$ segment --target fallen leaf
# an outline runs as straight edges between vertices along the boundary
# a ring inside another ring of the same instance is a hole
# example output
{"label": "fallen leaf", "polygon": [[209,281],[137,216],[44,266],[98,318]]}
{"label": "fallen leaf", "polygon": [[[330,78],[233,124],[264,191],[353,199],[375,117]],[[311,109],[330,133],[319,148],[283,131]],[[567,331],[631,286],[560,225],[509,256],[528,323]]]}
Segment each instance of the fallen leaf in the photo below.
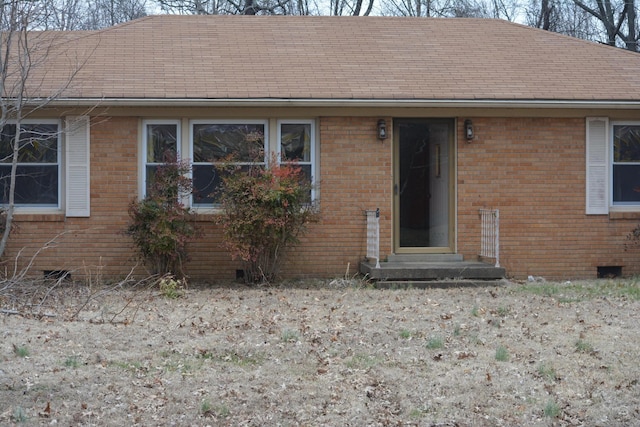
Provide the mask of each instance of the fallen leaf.
{"label": "fallen leaf", "polygon": [[49,418],[51,413],[50,402],[47,402],[46,408],[43,411],[39,412],[39,416],[43,418]]}

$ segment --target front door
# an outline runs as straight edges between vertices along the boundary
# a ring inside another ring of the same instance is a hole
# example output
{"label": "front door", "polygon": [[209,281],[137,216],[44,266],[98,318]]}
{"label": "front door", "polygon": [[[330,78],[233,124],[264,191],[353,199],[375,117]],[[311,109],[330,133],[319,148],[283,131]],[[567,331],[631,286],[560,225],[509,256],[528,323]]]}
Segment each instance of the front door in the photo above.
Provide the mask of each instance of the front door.
{"label": "front door", "polygon": [[452,190],[453,184],[454,121],[444,119],[398,119],[394,121],[395,161],[394,194],[395,216],[394,229],[395,252],[400,253],[449,253],[454,251],[454,234],[452,226],[453,204]]}

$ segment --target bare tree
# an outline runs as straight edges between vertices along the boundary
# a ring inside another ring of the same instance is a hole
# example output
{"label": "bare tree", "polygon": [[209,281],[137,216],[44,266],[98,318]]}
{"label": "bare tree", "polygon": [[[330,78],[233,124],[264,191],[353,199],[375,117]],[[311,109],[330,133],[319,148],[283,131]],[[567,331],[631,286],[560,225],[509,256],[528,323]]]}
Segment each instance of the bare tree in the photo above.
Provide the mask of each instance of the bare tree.
{"label": "bare tree", "polygon": [[41,2],[18,0],[5,0],[0,9],[0,38],[0,139],[2,147],[0,162],[4,167],[1,175],[3,195],[2,217],[0,221],[0,257],[4,254],[12,228],[16,201],[17,179],[28,175],[18,175],[18,165],[21,157],[39,155],[48,151],[49,146],[40,143],[48,138],[57,138],[60,130],[36,127],[25,130],[24,120],[33,113],[45,107],[66,89],[80,68],[71,69],[67,81],[47,95],[41,93],[43,74],[37,75],[36,71],[42,71],[44,64],[57,42],[48,32],[31,32],[30,27],[39,27],[44,23]]}
{"label": "bare tree", "polygon": [[96,30],[146,16],[146,0],[31,0],[33,8],[31,15],[30,24],[30,29],[57,30],[65,31],[80,30]]}
{"label": "bare tree", "polygon": [[510,5],[516,5],[515,1],[511,3],[503,3],[503,0],[494,0],[490,3],[479,0],[382,0],[382,13],[390,15],[401,16],[432,17],[497,17],[505,19],[511,19],[504,15],[503,11],[510,10]]}
{"label": "bare tree", "polygon": [[597,19],[604,29],[606,37],[605,43],[614,46],[620,44],[627,50],[638,51],[638,27],[636,6],[634,0],[624,0],[617,2],[609,0],[574,0],[576,5]]}
{"label": "bare tree", "polygon": [[620,47],[634,51],[638,51],[638,34],[637,7],[633,0],[531,0],[525,11],[525,21],[527,25],[584,39]]}
{"label": "bare tree", "polygon": [[371,14],[374,4],[374,0],[329,0],[329,15],[338,16],[367,16]]}
{"label": "bare tree", "polygon": [[596,21],[592,16],[576,5],[573,0],[534,0],[527,6],[525,14],[525,23],[530,26],[556,32],[578,38],[589,40],[597,40],[601,32]]}
{"label": "bare tree", "polygon": [[[81,0],[48,0],[40,2],[41,14],[42,18],[39,23],[41,28],[45,30],[64,30],[62,31],[85,29],[84,21],[86,10],[86,3]],[[36,22],[30,25],[35,26]]]}
{"label": "bare tree", "polygon": [[167,13],[186,14],[212,15],[223,14],[248,15],[279,15],[302,14],[309,14],[309,6],[307,0],[155,0],[159,7]]}
{"label": "bare tree", "polygon": [[28,25],[37,11],[34,7],[34,3],[15,0],[4,3],[0,11],[0,21],[2,29],[2,44],[0,54],[0,128],[3,132],[10,120],[15,124],[15,134],[11,145],[12,149],[7,158],[0,159],[4,162],[11,161],[11,167],[9,179],[8,198],[4,211],[4,220],[2,234],[0,241],[0,256],[4,253],[12,226],[15,206],[15,197],[16,177],[20,144],[21,124],[25,107],[26,85],[32,65],[32,57],[30,49],[28,34]]}
{"label": "bare tree", "polygon": [[95,0],[93,3],[85,2],[86,8],[84,23],[85,29],[100,29],[143,17],[147,15],[146,10],[146,0]]}

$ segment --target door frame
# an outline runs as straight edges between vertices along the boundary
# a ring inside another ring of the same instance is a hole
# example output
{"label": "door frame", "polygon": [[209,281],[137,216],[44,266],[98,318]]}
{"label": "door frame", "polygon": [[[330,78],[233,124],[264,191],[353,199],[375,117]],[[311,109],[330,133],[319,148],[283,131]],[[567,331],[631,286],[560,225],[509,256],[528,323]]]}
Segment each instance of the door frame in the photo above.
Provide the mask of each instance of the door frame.
{"label": "door frame", "polygon": [[[456,190],[457,174],[457,131],[458,121],[454,118],[423,118],[399,117],[393,119],[393,189],[392,193],[393,201],[393,252],[397,254],[429,254],[456,253],[457,231],[457,194]],[[399,149],[400,151],[399,130],[400,126],[398,124],[403,122],[414,122],[427,124],[432,123],[446,123],[450,125],[448,144],[449,153],[448,160],[449,173],[448,192],[449,197],[448,216],[448,246],[442,247],[400,247],[400,199],[397,189],[399,188],[400,172]]]}

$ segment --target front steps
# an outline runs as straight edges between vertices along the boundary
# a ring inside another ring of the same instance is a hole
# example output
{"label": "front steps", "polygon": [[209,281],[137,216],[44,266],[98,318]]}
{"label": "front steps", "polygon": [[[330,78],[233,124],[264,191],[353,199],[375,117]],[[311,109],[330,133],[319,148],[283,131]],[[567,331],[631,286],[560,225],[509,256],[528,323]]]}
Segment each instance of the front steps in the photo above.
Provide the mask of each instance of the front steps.
{"label": "front steps", "polygon": [[456,254],[404,254],[402,255],[392,255],[384,262],[380,262],[380,268],[376,268],[375,261],[369,262],[365,261],[360,264],[360,272],[368,278],[377,281],[410,282],[416,284],[427,283],[432,284],[441,283],[445,284],[454,283],[462,285],[466,283],[474,285],[478,283],[495,282],[505,278],[505,269],[481,262],[464,261],[462,255]]}

